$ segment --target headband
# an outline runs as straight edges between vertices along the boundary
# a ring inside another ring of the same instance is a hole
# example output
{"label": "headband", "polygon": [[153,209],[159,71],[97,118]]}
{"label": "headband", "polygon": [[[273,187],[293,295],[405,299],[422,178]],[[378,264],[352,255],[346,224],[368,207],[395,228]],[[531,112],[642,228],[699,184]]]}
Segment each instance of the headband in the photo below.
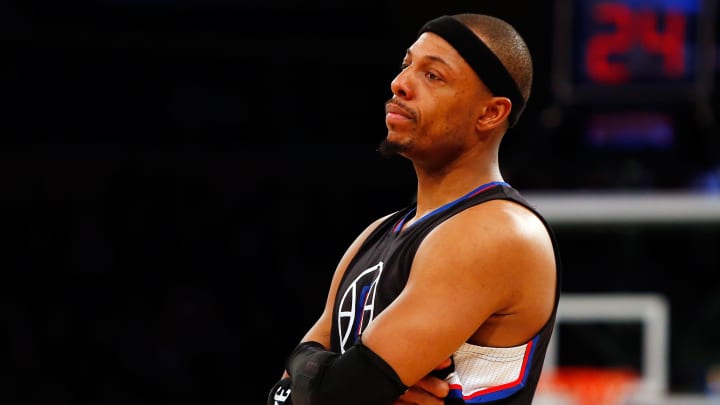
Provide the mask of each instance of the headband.
{"label": "headband", "polygon": [[442,16],[428,22],[420,29],[418,36],[425,32],[431,32],[440,36],[454,48],[472,68],[483,82],[491,91],[495,95],[509,98],[512,103],[512,108],[508,118],[510,127],[514,126],[525,106],[525,102],[519,90],[515,81],[499,59],[473,31],[455,18],[448,16]]}

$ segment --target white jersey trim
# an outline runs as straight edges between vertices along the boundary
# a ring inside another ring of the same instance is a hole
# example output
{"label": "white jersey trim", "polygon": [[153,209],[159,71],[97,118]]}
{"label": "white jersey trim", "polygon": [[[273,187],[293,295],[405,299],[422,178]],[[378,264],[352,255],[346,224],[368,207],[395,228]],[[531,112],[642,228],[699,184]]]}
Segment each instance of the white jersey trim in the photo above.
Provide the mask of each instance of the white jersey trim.
{"label": "white jersey trim", "polygon": [[470,397],[478,395],[491,388],[516,383],[521,378],[529,344],[506,348],[489,347],[473,345],[465,343],[453,354],[455,370],[445,378],[453,389],[461,389],[463,397]]}

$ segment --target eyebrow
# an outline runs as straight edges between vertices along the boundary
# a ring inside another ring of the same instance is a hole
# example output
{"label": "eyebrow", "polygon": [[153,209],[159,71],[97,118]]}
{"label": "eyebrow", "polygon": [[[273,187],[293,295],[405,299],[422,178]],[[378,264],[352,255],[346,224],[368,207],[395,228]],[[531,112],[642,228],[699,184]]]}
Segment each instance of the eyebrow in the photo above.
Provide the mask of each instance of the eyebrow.
{"label": "eyebrow", "polygon": [[[423,57],[423,58],[440,63],[446,66],[451,70],[455,70],[446,60],[438,56],[434,55],[427,55]],[[412,56],[412,52],[409,48],[405,51],[407,55]]]}

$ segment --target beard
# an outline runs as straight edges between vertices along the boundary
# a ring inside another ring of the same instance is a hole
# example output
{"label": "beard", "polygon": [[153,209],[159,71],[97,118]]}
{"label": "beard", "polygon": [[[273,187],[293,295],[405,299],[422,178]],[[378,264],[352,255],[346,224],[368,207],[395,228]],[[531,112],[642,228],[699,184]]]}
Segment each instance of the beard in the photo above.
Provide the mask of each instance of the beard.
{"label": "beard", "polygon": [[396,155],[401,153],[405,148],[401,145],[397,143],[390,141],[386,138],[379,143],[377,150],[382,158],[390,158]]}

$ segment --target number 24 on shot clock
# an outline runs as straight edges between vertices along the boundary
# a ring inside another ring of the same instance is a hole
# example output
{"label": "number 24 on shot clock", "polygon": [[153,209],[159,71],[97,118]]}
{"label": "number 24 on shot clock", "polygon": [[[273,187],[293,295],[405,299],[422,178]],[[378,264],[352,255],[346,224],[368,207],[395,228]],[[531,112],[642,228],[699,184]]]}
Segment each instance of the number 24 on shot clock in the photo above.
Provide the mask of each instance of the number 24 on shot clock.
{"label": "number 24 on shot clock", "polygon": [[683,84],[692,85],[698,79],[703,49],[703,26],[710,13],[706,10],[709,0],[567,0],[561,2],[563,7],[570,7],[571,18],[565,20],[564,24],[570,24],[564,34],[570,35],[572,58],[572,77],[577,86],[609,86]]}

